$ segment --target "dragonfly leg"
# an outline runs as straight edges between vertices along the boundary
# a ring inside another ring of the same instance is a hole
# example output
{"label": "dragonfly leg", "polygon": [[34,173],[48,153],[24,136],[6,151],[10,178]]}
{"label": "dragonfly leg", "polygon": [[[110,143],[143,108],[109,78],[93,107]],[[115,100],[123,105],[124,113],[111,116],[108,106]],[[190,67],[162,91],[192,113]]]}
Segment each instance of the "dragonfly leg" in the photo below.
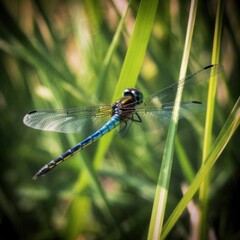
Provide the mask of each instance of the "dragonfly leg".
{"label": "dragonfly leg", "polygon": [[124,137],[127,132],[129,129],[132,123],[133,122],[137,123],[141,123],[142,121],[142,120],[137,112],[133,114],[127,119],[128,120],[122,121],[122,126],[118,132],[117,133],[118,135],[119,133],[121,137]]}
{"label": "dragonfly leg", "polygon": [[121,127],[117,133],[116,134],[116,135],[120,135],[121,137],[125,137],[124,136],[128,130],[131,125],[132,121],[128,124],[128,120],[124,121],[122,121]]}
{"label": "dragonfly leg", "polygon": [[[141,123],[142,123],[142,119],[141,118],[137,112],[136,112],[131,116],[130,120],[131,118],[132,122]],[[134,118],[135,115],[137,118]]]}

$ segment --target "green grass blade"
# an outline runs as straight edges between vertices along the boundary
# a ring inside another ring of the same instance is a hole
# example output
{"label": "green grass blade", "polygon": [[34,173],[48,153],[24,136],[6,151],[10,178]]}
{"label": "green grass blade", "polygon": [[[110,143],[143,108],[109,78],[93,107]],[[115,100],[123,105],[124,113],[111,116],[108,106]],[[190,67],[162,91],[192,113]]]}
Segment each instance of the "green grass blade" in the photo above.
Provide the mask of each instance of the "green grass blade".
{"label": "green grass blade", "polygon": [[[121,96],[122,92],[125,88],[135,86],[142,64],[145,54],[147,46],[151,33],[154,22],[156,12],[157,8],[158,2],[157,0],[148,1],[146,0],[142,0],[139,7],[133,32],[130,41],[126,56],[123,65],[122,69],[112,100],[113,101]],[[101,139],[99,143],[97,152],[94,161],[95,167],[99,166],[111,142],[114,133],[109,133],[108,135]]]}
{"label": "green grass blade", "polygon": [[180,165],[187,181],[189,182],[187,183],[191,183],[195,175],[195,173],[192,167],[185,151],[182,145],[181,144],[180,140],[177,135],[175,139],[176,153],[179,159]]}
{"label": "green grass blade", "polygon": [[165,239],[168,234],[172,228],[179,218],[181,214],[198,189],[200,185],[205,179],[221,154],[230,140],[232,136],[236,131],[240,123],[240,97],[238,99],[221,131],[216,140],[212,146],[203,164],[190,186],[188,190],[175,209],[167,221],[163,228],[161,239]]}
{"label": "green grass blade", "polygon": [[[175,135],[177,128],[178,116],[179,112],[182,93],[183,88],[179,88],[177,94],[173,111],[172,117],[169,128],[163,155],[162,164],[160,171],[158,182],[155,195],[150,224],[148,235],[148,239],[160,239],[161,232],[167,200],[169,184],[171,173],[172,164],[174,148],[174,141]],[[191,2],[189,18],[185,43],[180,72],[179,79],[183,79],[186,74],[187,67],[190,51],[193,32],[196,15],[197,5],[197,1],[193,0]]]}
{"label": "green grass blade", "polygon": [[[141,4],[140,4],[134,28],[122,69],[120,77],[114,94],[112,100],[113,101],[121,96],[123,89],[130,86],[131,87],[135,85],[138,77],[145,54],[147,46],[150,36],[154,22],[156,12],[157,8],[158,2],[157,0],[152,1],[142,0]],[[112,131],[99,141],[98,148],[94,160],[94,167],[98,168],[111,142],[113,135]],[[92,170],[90,164],[86,163],[86,166],[96,187],[96,191],[98,192],[102,199],[105,205],[104,209],[106,210],[111,218],[114,219],[111,213],[111,210],[104,192],[100,184]],[[74,189],[76,190],[84,188],[88,182],[85,174],[81,172],[81,175],[75,185]],[[113,49],[110,50],[113,51]]]}
{"label": "green grass blade", "polygon": [[[214,112],[216,92],[217,86],[217,76],[215,76],[210,79],[208,95],[207,110],[206,116],[206,120],[204,136],[203,148],[202,165],[204,162],[211,146],[212,140],[212,132]],[[200,219],[199,233],[200,239],[206,239],[207,235],[207,214],[208,210],[207,208],[208,202],[208,198],[209,180],[207,177],[200,189],[200,193],[199,197],[201,202]],[[220,51],[221,41],[222,28],[223,8],[223,1],[219,0],[217,4],[216,22],[215,27],[213,47],[212,54],[212,64],[220,63],[219,62]]]}
{"label": "green grass blade", "polygon": [[126,9],[125,13],[122,17],[120,21],[117,29],[114,35],[111,45],[110,45],[107,53],[103,61],[103,63],[99,76],[97,83],[96,95],[97,99],[101,97],[99,96],[104,94],[105,85],[108,83],[104,80],[106,79],[106,74],[110,64],[111,59],[114,54],[120,39],[121,34],[124,28],[124,24],[130,7],[130,4],[129,4]]}

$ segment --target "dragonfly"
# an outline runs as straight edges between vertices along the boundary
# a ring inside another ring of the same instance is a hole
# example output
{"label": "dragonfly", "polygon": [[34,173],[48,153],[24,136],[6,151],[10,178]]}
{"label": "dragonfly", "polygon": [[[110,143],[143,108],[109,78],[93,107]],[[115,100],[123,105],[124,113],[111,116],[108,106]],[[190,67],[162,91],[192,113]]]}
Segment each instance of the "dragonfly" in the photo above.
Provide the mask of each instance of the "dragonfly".
{"label": "dragonfly", "polygon": [[[123,91],[121,98],[112,104],[108,105],[92,106],[86,106],[77,108],[54,110],[35,110],[26,114],[23,120],[24,124],[32,128],[47,131],[52,131],[64,133],[90,134],[75,146],[69,149],[58,157],[43,166],[32,178],[35,179],[47,173],[61,163],[78,152],[89,146],[109,132],[118,127],[118,133],[123,135],[135,124],[144,126],[154,120],[158,121],[163,127],[170,122],[175,98],[179,87],[192,87],[197,88],[198,84],[206,82],[213,76],[219,74],[223,69],[222,65],[217,64],[208,66],[160,91],[155,93],[144,99],[142,92],[136,88],[128,88]],[[180,102],[179,118],[185,117],[185,113],[195,114],[203,110],[204,103],[197,101]]]}

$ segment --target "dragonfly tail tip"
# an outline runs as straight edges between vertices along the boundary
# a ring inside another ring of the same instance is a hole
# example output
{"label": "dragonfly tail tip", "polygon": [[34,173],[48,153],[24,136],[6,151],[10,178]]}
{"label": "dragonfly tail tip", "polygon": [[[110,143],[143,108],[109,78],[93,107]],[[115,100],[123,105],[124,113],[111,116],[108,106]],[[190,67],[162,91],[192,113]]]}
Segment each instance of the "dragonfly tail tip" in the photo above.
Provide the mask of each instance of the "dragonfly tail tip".
{"label": "dragonfly tail tip", "polygon": [[35,174],[32,178],[32,180],[37,180],[38,178],[37,174],[36,176]]}
{"label": "dragonfly tail tip", "polygon": [[44,175],[47,171],[46,172],[46,167],[45,166],[37,172],[32,178],[34,180],[36,180],[40,177]]}
{"label": "dragonfly tail tip", "polygon": [[35,180],[44,175],[54,168],[56,165],[55,161],[54,160],[49,163],[45,165],[34,175],[32,179]]}

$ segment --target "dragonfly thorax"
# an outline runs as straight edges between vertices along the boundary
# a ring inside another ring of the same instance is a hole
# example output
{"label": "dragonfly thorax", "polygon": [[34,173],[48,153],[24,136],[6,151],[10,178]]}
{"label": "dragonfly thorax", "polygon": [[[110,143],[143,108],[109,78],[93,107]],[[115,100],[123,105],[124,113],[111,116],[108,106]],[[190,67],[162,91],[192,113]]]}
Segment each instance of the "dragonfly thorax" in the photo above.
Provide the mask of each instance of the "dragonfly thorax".
{"label": "dragonfly thorax", "polygon": [[142,92],[135,88],[128,88],[124,90],[122,96],[123,94],[123,97],[131,96],[134,100],[136,104],[141,104],[143,101],[143,96]]}

